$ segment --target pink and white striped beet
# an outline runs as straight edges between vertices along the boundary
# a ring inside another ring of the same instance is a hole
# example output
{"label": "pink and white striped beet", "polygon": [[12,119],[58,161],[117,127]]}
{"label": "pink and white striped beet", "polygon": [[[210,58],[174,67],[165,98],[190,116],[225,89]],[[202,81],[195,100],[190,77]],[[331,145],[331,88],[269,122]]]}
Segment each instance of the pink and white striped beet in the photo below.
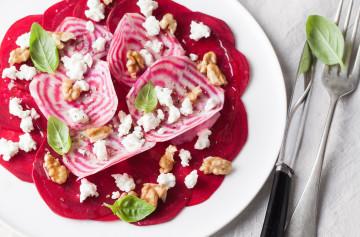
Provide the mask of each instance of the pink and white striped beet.
{"label": "pink and white striped beet", "polygon": [[[83,92],[77,100],[70,102],[64,99],[61,91],[61,87],[63,78],[67,77],[64,71],[58,69],[54,76],[47,73],[40,73],[34,78],[30,84],[30,92],[39,108],[46,118],[50,116],[54,116],[63,121],[72,129],[77,130],[81,130],[89,128],[102,126],[112,119],[116,111],[118,104],[118,100],[111,77],[107,62],[99,60],[85,75],[85,80],[90,86],[90,92]],[[87,114],[90,119],[89,123],[82,124],[74,122],[70,116],[68,111],[72,108],[77,108],[82,110]]]}
{"label": "pink and white striped beet", "polygon": [[[126,64],[127,61],[126,54],[128,50],[139,51],[145,48],[145,43],[148,41],[152,41],[156,40],[163,43],[163,49],[158,53],[149,50],[155,60],[156,60],[164,56],[171,56],[169,55],[182,56],[186,53],[174,35],[169,32],[161,31],[159,35],[150,37],[147,35],[146,31],[142,25],[145,21],[145,17],[136,13],[128,13],[123,16],[116,29],[113,40],[111,44],[108,56],[108,61],[110,65],[110,70],[112,74],[118,81],[130,86],[134,84],[136,80],[131,77],[127,69]],[[138,75],[142,74],[138,71]]]}
{"label": "pink and white striped beet", "polygon": [[[157,109],[162,109],[165,114],[165,121],[161,123],[159,128],[165,128],[165,134],[159,134],[156,129],[149,131],[145,136],[148,141],[161,142],[170,140],[188,131],[210,119],[222,109],[224,104],[224,90],[219,87],[214,86],[209,83],[205,75],[200,73],[197,69],[196,64],[187,57],[183,56],[171,56],[161,58],[145,71],[129,92],[126,99],[129,111],[135,121],[142,117],[143,113],[136,109],[135,104],[136,97],[142,88],[150,81],[156,86],[173,89],[172,98],[177,109],[181,107],[181,102],[189,92],[196,86],[200,86],[202,90],[202,93],[193,104],[193,114],[186,116],[181,116],[178,121],[172,124],[168,124],[166,121],[168,116],[168,107],[158,105]],[[205,111],[204,108],[209,98],[216,98],[218,102],[215,108],[209,111]]]}

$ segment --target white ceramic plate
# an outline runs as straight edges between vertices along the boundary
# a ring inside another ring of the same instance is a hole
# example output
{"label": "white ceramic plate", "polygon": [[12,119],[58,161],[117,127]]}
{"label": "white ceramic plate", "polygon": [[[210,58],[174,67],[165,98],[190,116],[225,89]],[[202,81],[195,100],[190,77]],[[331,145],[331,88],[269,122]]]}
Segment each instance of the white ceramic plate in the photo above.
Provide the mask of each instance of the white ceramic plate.
{"label": "white ceramic plate", "polygon": [[[195,11],[200,11],[217,17],[228,23],[235,35],[238,49],[247,56],[251,69],[251,78],[247,89],[242,98],[248,114],[249,128],[249,135],[247,143],[233,163],[234,168],[231,174],[226,177],[222,185],[209,200],[197,206],[185,208],[174,220],[163,224],[153,226],[139,227],[118,221],[109,223],[90,221],[77,221],[63,218],[56,215],[47,207],[35,189],[34,185],[21,182],[0,166],[0,221],[26,236],[41,237],[85,236],[89,237],[108,236],[124,236],[131,233],[131,237],[140,236],[208,236],[220,229],[238,215],[252,200],[260,190],[273,168],[280,145],[286,116],[286,94],[281,70],[277,58],[269,41],[261,28],[250,14],[235,0],[175,0]],[[17,1],[0,1],[0,39],[2,39],[6,31],[15,20],[30,14],[39,14],[59,0],[17,0]]]}

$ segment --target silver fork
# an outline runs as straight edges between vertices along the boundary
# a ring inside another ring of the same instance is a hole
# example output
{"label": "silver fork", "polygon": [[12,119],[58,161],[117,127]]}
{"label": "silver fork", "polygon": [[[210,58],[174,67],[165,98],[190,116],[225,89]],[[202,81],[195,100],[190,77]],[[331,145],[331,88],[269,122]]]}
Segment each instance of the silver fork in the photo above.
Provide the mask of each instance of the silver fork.
{"label": "silver fork", "polygon": [[[308,181],[287,227],[286,234],[290,237],[313,237],[317,236],[317,226],[318,206],[319,192],[321,173],[327,141],[334,113],[338,100],[342,97],[354,91],[359,81],[360,59],[360,46],[358,49],[356,57],[352,65],[351,60],[351,54],[356,36],[360,17],[360,8],[356,17],[353,31],[349,45],[349,49],[345,57],[346,61],[345,69],[341,72],[338,66],[329,67],[325,66],[324,67],[322,75],[322,83],[329,94],[331,100],[329,110],[326,121],[318,152]],[[345,21],[343,33],[345,39],[348,28],[350,16],[352,11],[353,4],[353,0],[351,0]],[[344,0],[340,0],[335,22],[338,26]],[[348,68],[352,68],[351,72]]]}

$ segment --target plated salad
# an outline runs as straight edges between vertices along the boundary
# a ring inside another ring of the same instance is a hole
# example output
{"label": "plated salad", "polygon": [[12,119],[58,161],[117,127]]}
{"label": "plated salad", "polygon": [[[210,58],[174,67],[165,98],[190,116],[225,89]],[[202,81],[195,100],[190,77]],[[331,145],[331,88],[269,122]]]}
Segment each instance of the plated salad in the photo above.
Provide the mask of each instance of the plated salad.
{"label": "plated salad", "polygon": [[50,7],[44,14],[27,16],[14,23],[7,32],[0,46],[0,93],[2,97],[0,103],[0,164],[22,181],[33,182],[44,201],[54,213],[67,218],[106,221],[122,220],[139,226],[158,224],[171,220],[185,207],[199,204],[207,200],[215,192],[231,169],[231,161],[237,156],[247,139],[248,132],[246,111],[240,98],[248,82],[249,68],[246,58],[236,49],[233,34],[225,22],[200,12],[194,12],[181,5],[169,0],[64,0]]}

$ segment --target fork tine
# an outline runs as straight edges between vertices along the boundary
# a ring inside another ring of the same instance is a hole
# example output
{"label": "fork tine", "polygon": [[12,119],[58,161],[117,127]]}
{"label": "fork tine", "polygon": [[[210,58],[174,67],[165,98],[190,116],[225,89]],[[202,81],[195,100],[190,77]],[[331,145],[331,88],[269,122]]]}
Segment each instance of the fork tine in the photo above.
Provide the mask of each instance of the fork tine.
{"label": "fork tine", "polygon": [[347,30],[348,30],[349,22],[352,10],[354,0],[351,0],[351,1],[349,5],[348,11],[346,17],[345,23],[344,24],[343,33],[344,39],[346,38]]}

